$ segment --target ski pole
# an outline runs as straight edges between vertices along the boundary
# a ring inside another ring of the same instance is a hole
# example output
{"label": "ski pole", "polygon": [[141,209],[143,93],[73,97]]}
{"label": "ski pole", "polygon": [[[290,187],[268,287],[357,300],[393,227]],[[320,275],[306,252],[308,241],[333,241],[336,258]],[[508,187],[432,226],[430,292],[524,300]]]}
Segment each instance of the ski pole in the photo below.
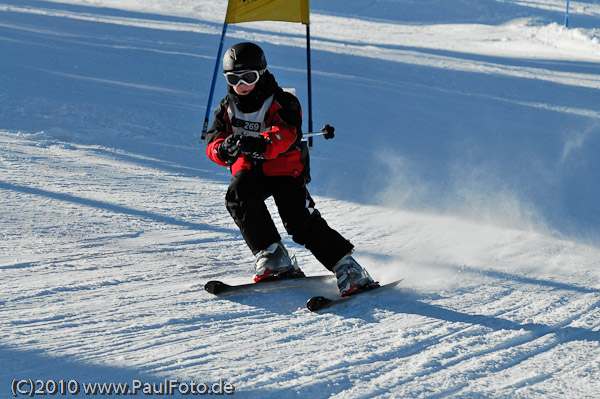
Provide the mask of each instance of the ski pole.
{"label": "ski pole", "polygon": [[[319,132],[315,132],[303,133],[303,140],[308,138],[311,137],[318,136],[322,135],[326,140],[334,138],[334,136],[335,128],[327,124],[322,128],[323,129]],[[202,141],[205,139],[203,138],[200,140]]]}
{"label": "ski pole", "polygon": [[319,132],[314,132],[304,133],[303,135],[303,139],[306,138],[322,135],[326,139],[330,139],[334,138],[334,134],[335,128],[327,124],[322,128],[323,129]]}

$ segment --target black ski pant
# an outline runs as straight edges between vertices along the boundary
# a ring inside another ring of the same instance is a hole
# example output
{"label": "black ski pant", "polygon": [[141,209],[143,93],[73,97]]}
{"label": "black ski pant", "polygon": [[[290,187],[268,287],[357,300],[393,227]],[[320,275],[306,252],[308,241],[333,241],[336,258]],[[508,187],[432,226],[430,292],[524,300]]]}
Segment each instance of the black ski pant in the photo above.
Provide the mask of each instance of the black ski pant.
{"label": "black ski pant", "polygon": [[353,245],[336,231],[330,227],[322,217],[319,211],[314,208],[315,204],[306,187],[304,177],[278,176],[265,176],[262,171],[250,170],[244,170],[235,174],[232,179],[226,195],[226,207],[240,230],[243,237],[254,255],[272,244],[280,241],[281,237],[266,206],[265,200],[272,195],[285,228],[295,242],[304,245],[329,271],[344,256],[352,251]]}

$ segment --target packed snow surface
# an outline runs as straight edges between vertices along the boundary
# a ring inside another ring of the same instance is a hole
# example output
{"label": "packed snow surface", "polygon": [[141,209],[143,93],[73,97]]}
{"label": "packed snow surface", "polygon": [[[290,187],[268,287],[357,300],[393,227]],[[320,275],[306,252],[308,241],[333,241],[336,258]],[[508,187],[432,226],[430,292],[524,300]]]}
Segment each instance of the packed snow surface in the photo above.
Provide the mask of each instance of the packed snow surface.
{"label": "packed snow surface", "polygon": [[[203,291],[204,282],[216,279],[238,284],[251,281],[253,258],[223,205],[230,172],[208,161],[199,141],[227,0],[0,0],[0,398],[28,395],[31,389],[64,397],[90,397],[94,383],[128,384],[124,396],[177,398],[214,390],[245,398],[594,398],[600,390],[600,156],[600,1],[570,1],[568,28],[564,26],[565,1],[559,0],[314,0],[310,2],[314,131],[328,122],[336,127],[335,140],[316,138],[311,153],[313,182],[308,186],[326,220],[356,245],[355,257],[383,284],[404,277],[397,289],[356,298],[326,313],[308,313],[303,304],[313,295],[336,296],[335,281],[294,283],[286,289],[217,298]],[[263,47],[271,70],[283,87],[295,87],[304,106],[305,130],[309,131],[306,80],[305,27],[300,24],[257,22],[229,26],[225,46],[250,39]],[[307,251],[284,236],[284,242],[308,275],[329,273]],[[226,83],[219,75],[212,110],[223,95]],[[274,203],[268,201],[283,234]]]}

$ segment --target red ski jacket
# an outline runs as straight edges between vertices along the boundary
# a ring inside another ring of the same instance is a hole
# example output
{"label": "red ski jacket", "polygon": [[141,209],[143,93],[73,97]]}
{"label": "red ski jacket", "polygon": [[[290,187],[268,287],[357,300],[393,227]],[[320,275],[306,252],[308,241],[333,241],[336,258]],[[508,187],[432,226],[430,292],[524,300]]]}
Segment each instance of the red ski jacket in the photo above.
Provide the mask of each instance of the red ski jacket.
{"label": "red ski jacket", "polygon": [[[301,122],[302,118],[301,107],[297,99],[293,94],[283,91],[277,84],[272,75],[266,72],[261,79],[266,81],[260,84],[247,96],[238,96],[229,86],[228,94],[220,103],[215,111],[213,123],[207,133],[207,143],[206,152],[208,157],[219,165],[231,167],[232,176],[240,171],[260,167],[266,176],[290,176],[297,177],[301,175],[308,161],[308,152],[306,143],[302,142]],[[260,135],[266,138],[268,142],[264,159],[257,160],[243,154],[231,165],[225,162],[219,157],[218,148],[227,136],[234,134]]]}

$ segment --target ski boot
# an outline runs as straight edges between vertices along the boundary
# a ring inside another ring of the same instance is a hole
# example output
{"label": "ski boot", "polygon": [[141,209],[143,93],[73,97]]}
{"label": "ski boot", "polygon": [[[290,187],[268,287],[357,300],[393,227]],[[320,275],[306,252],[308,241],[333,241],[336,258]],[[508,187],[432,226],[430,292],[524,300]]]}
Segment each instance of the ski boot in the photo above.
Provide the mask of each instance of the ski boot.
{"label": "ski boot", "polygon": [[256,259],[254,265],[255,272],[254,281],[258,282],[262,280],[277,277],[285,277],[298,275],[298,277],[304,276],[303,272],[299,269],[295,256],[290,257],[287,251],[281,242],[278,242],[271,245],[265,249],[260,251],[256,254]]}
{"label": "ski boot", "polygon": [[358,263],[349,253],[341,259],[332,269],[336,276],[339,290],[342,297],[349,296],[359,291],[376,284],[367,271],[361,266]]}

